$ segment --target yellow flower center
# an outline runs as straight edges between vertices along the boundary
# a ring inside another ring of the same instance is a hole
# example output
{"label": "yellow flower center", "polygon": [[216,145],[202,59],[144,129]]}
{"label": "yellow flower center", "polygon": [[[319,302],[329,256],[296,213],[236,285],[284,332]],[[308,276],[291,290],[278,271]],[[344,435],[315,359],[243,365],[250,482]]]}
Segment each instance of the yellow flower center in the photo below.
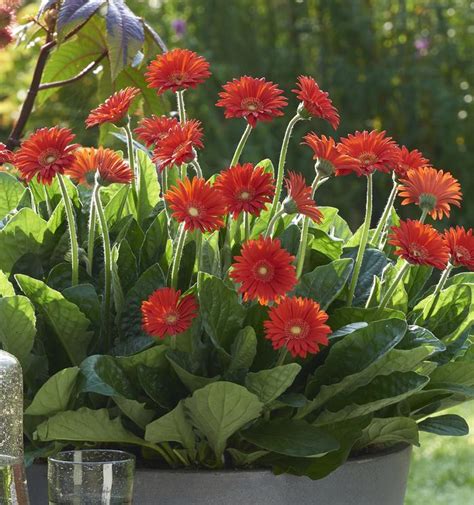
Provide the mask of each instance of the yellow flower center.
{"label": "yellow flower center", "polygon": [[170,313],[165,316],[165,320],[167,324],[172,325],[176,323],[178,319],[178,315],[175,313]]}
{"label": "yellow flower center", "polygon": [[196,207],[192,207],[192,206],[188,208],[188,212],[190,216],[194,217],[198,217],[199,215],[199,211]]}
{"label": "yellow flower center", "polygon": [[265,260],[261,260],[254,265],[253,272],[256,280],[265,282],[269,282],[273,279],[274,275],[274,268],[269,262]]}
{"label": "yellow flower center", "polygon": [[241,105],[242,109],[247,110],[250,112],[254,112],[262,108],[262,104],[258,99],[254,98],[246,98],[242,100]]}

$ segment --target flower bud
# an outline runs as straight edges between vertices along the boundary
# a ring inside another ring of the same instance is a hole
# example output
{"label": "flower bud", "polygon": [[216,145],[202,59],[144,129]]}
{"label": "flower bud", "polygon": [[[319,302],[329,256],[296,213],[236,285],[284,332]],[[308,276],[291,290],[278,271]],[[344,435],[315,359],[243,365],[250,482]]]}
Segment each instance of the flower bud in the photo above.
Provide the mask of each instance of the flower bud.
{"label": "flower bud", "polygon": [[424,193],[419,196],[419,207],[420,207],[422,211],[431,212],[436,208],[437,203],[437,199],[435,195],[427,193]]}

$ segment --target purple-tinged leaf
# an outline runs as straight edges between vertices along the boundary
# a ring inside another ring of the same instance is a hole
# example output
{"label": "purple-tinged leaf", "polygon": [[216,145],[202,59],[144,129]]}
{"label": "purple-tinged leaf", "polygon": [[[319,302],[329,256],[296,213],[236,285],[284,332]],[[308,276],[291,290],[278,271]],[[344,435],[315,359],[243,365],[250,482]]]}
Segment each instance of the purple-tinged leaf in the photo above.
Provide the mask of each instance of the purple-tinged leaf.
{"label": "purple-tinged leaf", "polygon": [[162,52],[167,52],[168,50],[167,46],[159,35],[153,28],[150,24],[145,21],[144,24],[145,29],[150,35],[152,39],[157,46],[161,48]]}
{"label": "purple-tinged leaf", "polygon": [[58,18],[57,27],[59,35],[63,34],[63,33],[66,28],[70,31],[78,25],[88,19],[104,4],[105,0],[65,0],[61,7]]}
{"label": "purple-tinged leaf", "polygon": [[52,7],[58,0],[42,0],[39,7],[37,15],[38,18],[48,9]]}

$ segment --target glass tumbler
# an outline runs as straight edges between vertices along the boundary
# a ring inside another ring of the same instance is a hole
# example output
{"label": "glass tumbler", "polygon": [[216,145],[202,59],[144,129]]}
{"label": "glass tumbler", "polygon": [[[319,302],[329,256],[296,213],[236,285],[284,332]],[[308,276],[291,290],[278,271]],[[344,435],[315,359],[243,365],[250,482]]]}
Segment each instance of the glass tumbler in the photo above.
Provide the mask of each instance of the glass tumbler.
{"label": "glass tumbler", "polygon": [[48,458],[48,493],[50,505],[127,505],[132,504],[135,463],[135,456],[122,451],[93,449],[89,450],[65,451]]}

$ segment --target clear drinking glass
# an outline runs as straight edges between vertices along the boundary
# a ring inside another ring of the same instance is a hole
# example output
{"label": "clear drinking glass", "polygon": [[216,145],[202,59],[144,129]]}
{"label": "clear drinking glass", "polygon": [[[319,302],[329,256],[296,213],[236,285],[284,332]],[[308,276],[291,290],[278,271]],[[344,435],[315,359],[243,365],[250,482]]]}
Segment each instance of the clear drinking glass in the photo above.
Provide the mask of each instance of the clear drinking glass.
{"label": "clear drinking glass", "polygon": [[48,493],[50,505],[127,505],[132,504],[134,472],[135,468],[135,456],[120,450],[81,450],[60,452],[56,456],[48,458]]}

